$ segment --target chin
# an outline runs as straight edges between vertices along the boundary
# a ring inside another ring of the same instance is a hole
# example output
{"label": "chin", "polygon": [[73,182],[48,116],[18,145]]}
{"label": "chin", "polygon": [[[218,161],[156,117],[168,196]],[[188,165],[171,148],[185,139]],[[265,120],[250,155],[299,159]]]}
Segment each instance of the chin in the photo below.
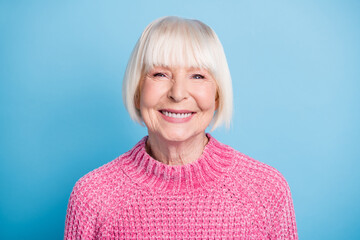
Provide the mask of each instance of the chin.
{"label": "chin", "polygon": [[169,141],[182,142],[183,142],[202,133],[204,131],[196,133],[191,133],[191,130],[175,130],[177,131],[171,130],[173,131],[168,131],[164,133],[160,134],[163,138]]}

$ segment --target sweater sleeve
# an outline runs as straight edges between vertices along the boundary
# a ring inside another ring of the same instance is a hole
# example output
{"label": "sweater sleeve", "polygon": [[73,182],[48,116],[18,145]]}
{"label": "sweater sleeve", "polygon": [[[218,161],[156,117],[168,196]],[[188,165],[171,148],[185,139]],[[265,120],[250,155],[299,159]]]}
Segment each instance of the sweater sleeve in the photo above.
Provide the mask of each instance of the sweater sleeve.
{"label": "sweater sleeve", "polygon": [[81,184],[81,180],[76,183],[70,196],[65,223],[65,227],[64,240],[87,239],[94,239],[96,234],[96,226],[97,212],[92,201],[88,194],[89,190],[85,185]]}
{"label": "sweater sleeve", "polygon": [[274,196],[274,204],[271,219],[272,217],[272,226],[270,235],[271,235],[270,239],[292,239],[296,240],[298,239],[294,208],[290,190],[288,184],[281,174],[279,172],[281,181],[279,183],[278,190]]}

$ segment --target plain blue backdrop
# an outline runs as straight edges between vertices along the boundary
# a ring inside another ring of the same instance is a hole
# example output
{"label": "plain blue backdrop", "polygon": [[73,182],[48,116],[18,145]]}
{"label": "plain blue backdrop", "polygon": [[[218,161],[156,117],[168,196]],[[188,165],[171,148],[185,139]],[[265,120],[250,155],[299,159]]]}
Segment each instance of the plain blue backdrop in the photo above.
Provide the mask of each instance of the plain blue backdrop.
{"label": "plain blue backdrop", "polygon": [[112,160],[129,149],[146,134],[146,129],[131,121],[122,103],[121,90],[122,78],[131,50],[146,25],[160,16],[175,15],[202,20],[216,31],[224,46],[233,80],[234,98],[234,116],[230,131],[221,128],[211,133],[219,140],[252,157],[277,168],[287,179],[292,191],[300,239],[360,239],[360,179],[359,175],[360,107],[360,1],[342,0],[302,0],[290,1],[280,0],[226,1],[192,0],[172,1],[168,0],[150,1],[39,1],[0,1],[0,141],[1,145],[0,156],[0,239],[62,239],[68,198],[76,181],[86,173]]}

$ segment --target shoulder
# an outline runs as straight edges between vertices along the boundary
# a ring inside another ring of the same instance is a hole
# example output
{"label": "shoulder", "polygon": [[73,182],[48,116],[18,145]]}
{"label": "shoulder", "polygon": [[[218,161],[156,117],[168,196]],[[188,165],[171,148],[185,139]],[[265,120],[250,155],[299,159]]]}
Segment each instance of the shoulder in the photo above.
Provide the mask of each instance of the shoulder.
{"label": "shoulder", "polygon": [[270,166],[244,154],[234,149],[233,150],[233,156],[234,165],[233,170],[230,174],[235,181],[239,183],[243,187],[249,188],[255,191],[273,195],[284,194],[288,195],[290,192],[290,190],[287,182],[283,175],[276,169]]}
{"label": "shoulder", "polygon": [[138,156],[144,148],[144,144],[146,140],[146,137],[141,140],[131,149],[117,158],[106,164],[90,172],[78,180],[74,186],[73,191],[71,195],[73,198],[80,197],[89,202],[98,203],[99,201],[101,205],[106,200],[111,200],[117,197],[118,200],[122,198],[127,192],[131,191],[132,182],[131,182],[126,169]]}
{"label": "shoulder", "polygon": [[71,195],[71,199],[76,199],[82,202],[86,202],[90,204],[96,205],[104,201],[104,197],[112,196],[114,192],[122,188],[126,179],[126,176],[122,170],[121,167],[123,159],[126,158],[126,153],[119,157],[109,162],[98,168],[93,170],[82,177],[76,182],[73,188]]}
{"label": "shoulder", "polygon": [[241,183],[244,188],[246,184],[251,187],[258,188],[257,190],[264,190],[266,189],[271,190],[282,189],[288,191],[288,185],[284,177],[279,171],[272,167],[253,158],[248,156],[229,146],[220,142],[213,138],[208,134],[210,138],[209,146],[211,158],[217,160],[216,162],[222,165],[231,165],[231,166],[228,172],[228,175],[233,181]]}

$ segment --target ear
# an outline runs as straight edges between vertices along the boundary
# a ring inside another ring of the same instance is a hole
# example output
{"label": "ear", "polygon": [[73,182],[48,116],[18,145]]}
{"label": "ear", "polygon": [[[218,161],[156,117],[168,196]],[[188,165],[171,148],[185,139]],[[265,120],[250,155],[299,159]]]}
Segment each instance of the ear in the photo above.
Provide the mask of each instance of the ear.
{"label": "ear", "polygon": [[137,89],[135,94],[134,97],[134,103],[137,110],[140,110],[140,91],[141,90]]}
{"label": "ear", "polygon": [[215,100],[215,111],[218,110],[219,104],[219,94],[217,90]]}

